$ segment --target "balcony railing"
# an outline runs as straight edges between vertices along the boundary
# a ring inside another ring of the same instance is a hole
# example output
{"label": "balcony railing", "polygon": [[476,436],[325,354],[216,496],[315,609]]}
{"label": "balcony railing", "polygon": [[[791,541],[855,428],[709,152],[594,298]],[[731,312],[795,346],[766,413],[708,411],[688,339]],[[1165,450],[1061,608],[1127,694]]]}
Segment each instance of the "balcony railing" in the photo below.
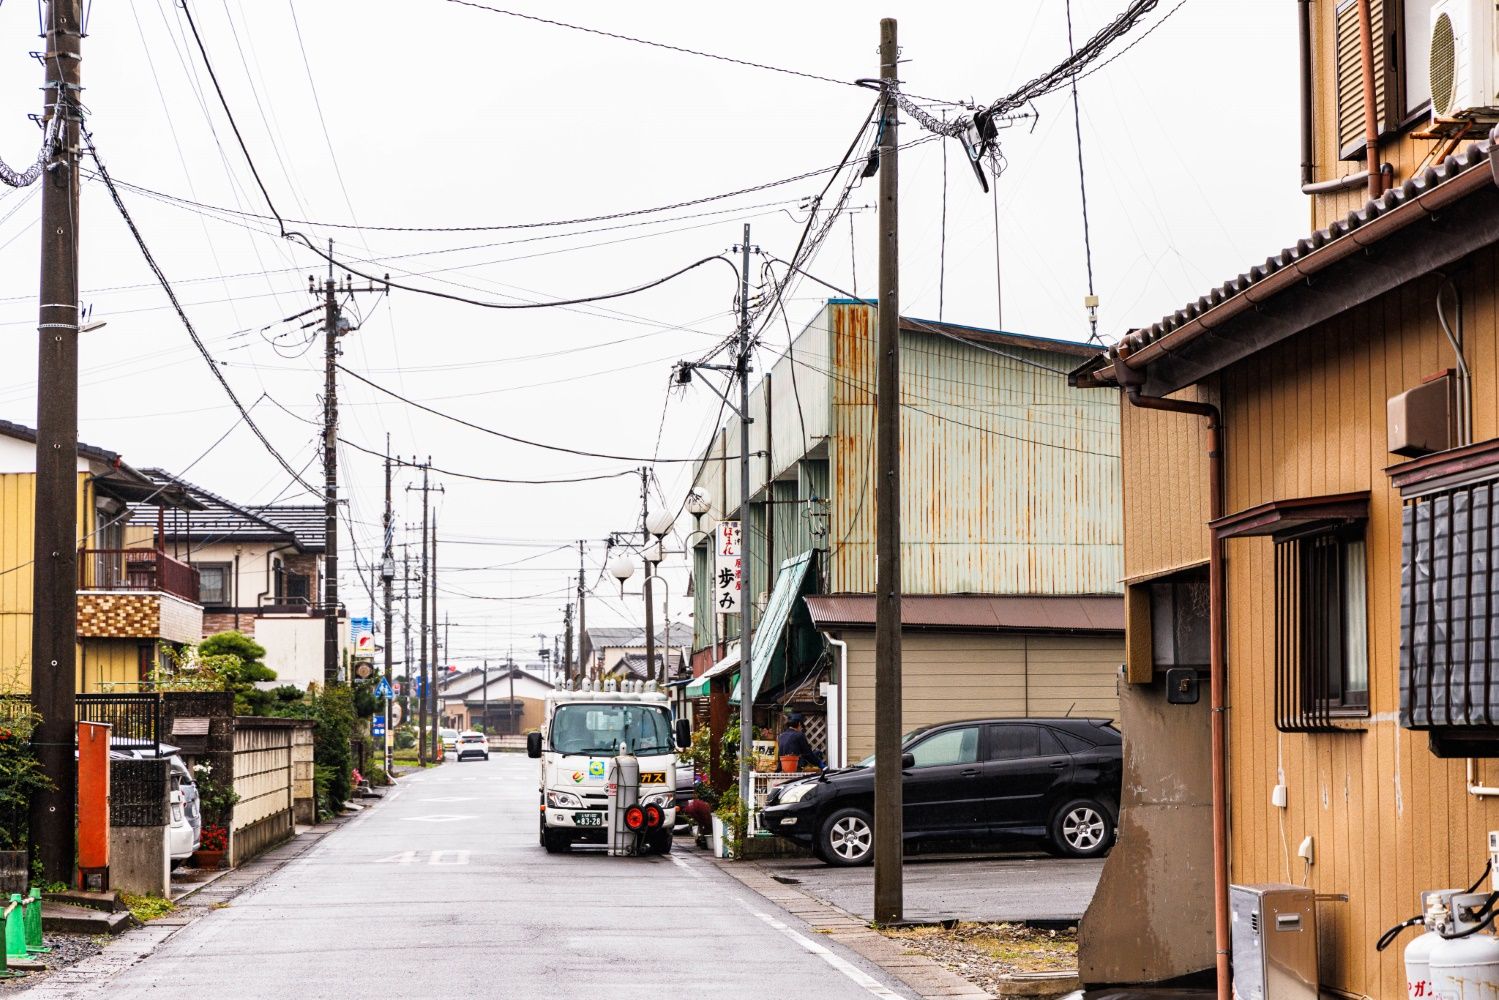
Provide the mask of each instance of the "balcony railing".
{"label": "balcony railing", "polygon": [[199,573],[194,567],[153,549],[82,549],[79,554],[79,590],[114,590],[163,592],[199,603]]}

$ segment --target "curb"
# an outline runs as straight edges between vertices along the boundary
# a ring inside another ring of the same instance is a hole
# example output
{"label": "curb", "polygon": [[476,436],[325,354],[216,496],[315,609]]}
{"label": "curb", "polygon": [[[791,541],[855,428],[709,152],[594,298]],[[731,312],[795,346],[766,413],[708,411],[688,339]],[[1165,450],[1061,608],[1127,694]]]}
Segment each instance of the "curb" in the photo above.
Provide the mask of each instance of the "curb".
{"label": "curb", "polygon": [[753,862],[730,862],[713,857],[707,852],[696,852],[723,872],[754,892],[802,920],[821,936],[825,936],[855,952],[910,988],[925,1000],[994,1000],[994,996],[977,985],[950,971],[926,956],[913,953],[874,930],[861,918],[805,892],[778,881]]}

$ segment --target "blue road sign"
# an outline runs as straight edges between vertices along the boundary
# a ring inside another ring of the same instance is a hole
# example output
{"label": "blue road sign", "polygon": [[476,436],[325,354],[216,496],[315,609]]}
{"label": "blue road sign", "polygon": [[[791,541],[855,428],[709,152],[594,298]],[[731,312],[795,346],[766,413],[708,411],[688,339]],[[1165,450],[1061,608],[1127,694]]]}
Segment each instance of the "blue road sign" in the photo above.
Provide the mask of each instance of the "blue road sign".
{"label": "blue road sign", "polygon": [[385,716],[381,715],[373,715],[371,723],[371,734],[373,738],[383,738],[385,735]]}
{"label": "blue road sign", "polygon": [[388,699],[394,696],[394,693],[390,683],[386,678],[381,677],[377,685],[375,696],[381,699]]}

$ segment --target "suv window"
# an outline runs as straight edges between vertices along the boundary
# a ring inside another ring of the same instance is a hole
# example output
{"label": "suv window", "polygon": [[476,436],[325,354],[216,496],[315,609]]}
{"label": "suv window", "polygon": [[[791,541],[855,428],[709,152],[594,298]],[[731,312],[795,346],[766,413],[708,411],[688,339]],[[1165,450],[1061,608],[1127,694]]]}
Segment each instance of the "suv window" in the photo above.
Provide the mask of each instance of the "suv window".
{"label": "suv window", "polygon": [[1036,725],[1005,723],[991,726],[991,760],[1010,760],[1055,755],[1063,752],[1063,748],[1051,730]]}
{"label": "suv window", "polygon": [[964,727],[940,732],[911,747],[909,751],[915,759],[914,767],[918,768],[948,765],[974,763],[978,761],[979,727]]}
{"label": "suv window", "polygon": [[1083,753],[1097,748],[1094,744],[1070,732],[1063,730],[1052,730],[1053,734],[1061,741],[1066,750],[1072,753]]}

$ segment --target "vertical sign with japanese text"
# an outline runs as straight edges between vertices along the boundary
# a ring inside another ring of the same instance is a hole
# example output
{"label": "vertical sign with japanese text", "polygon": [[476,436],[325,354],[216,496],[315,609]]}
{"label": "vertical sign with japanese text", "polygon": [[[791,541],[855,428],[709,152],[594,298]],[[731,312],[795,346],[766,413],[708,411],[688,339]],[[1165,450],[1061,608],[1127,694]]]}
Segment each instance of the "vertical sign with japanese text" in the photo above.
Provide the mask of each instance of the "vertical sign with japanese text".
{"label": "vertical sign with japanese text", "polygon": [[715,554],[714,583],[715,611],[721,614],[735,614],[740,613],[742,564],[741,526],[739,521],[722,521],[717,525]]}

